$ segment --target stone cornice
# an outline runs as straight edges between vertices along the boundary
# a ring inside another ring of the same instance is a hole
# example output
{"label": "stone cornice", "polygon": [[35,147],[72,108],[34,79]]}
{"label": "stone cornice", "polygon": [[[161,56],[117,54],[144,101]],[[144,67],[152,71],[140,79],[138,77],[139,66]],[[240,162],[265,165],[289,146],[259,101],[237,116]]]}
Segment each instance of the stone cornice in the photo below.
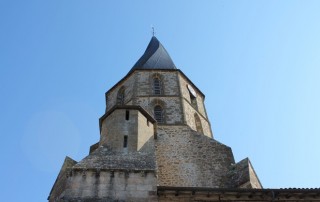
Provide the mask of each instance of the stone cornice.
{"label": "stone cornice", "polygon": [[192,197],[195,201],[199,200],[220,201],[307,201],[320,201],[320,189],[303,189],[299,188],[289,189],[253,189],[231,188],[216,188],[194,187],[172,187],[158,186],[157,188],[158,196],[172,199],[176,199],[188,197]]}

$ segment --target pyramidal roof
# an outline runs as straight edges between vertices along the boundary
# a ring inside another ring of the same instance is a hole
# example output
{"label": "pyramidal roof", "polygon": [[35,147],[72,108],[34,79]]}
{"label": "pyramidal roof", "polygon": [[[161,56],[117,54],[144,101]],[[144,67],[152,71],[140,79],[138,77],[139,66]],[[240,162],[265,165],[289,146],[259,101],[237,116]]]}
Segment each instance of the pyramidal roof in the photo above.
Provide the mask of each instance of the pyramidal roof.
{"label": "pyramidal roof", "polygon": [[131,72],[136,69],[177,69],[168,53],[163,46],[155,36],[153,36],[150,41],[144,53],[141,57],[132,68],[130,71]]}

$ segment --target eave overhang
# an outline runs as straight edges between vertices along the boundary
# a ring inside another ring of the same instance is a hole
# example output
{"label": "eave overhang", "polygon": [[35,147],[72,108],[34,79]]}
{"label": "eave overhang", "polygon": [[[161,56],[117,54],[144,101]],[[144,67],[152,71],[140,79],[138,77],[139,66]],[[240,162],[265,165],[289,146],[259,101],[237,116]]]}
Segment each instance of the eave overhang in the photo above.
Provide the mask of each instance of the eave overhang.
{"label": "eave overhang", "polygon": [[134,105],[117,105],[113,107],[107,112],[99,119],[99,127],[101,132],[101,128],[103,120],[107,118],[110,115],[116,110],[120,109],[133,110],[137,110],[144,115],[147,119],[149,121],[154,124],[156,123],[156,120],[144,109],[140,106]]}

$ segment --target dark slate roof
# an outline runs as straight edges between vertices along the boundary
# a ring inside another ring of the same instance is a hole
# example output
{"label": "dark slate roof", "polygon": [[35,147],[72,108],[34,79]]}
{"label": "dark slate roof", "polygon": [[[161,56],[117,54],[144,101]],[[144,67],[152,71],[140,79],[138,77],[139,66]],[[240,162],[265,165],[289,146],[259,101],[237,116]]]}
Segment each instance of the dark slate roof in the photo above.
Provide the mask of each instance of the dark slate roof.
{"label": "dark slate roof", "polygon": [[130,71],[131,72],[136,69],[177,69],[168,53],[159,41],[154,35],[146,48],[145,52],[132,68]]}

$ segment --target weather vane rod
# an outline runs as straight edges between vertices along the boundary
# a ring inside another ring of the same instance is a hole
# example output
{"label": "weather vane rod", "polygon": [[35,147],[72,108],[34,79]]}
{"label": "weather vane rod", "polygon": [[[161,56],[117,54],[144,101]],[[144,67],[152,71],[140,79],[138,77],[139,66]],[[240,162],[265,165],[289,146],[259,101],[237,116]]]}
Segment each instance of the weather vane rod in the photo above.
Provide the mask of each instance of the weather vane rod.
{"label": "weather vane rod", "polygon": [[153,25],[152,28],[152,36],[155,36],[155,30]]}

